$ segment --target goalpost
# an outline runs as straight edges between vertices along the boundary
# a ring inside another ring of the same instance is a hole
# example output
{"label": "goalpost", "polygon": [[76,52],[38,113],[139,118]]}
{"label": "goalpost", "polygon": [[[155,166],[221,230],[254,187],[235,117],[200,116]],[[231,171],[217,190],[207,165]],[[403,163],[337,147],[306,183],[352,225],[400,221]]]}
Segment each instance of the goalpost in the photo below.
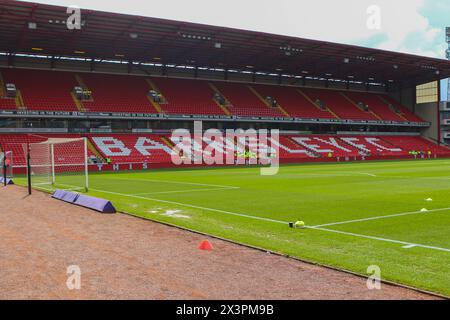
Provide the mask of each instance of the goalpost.
{"label": "goalpost", "polygon": [[28,183],[32,188],[48,190],[51,191],[56,189],[60,189],[87,192],[89,187],[88,170],[88,149],[87,138],[50,138],[44,141],[35,143],[24,144],[25,154],[27,158],[27,169]]}

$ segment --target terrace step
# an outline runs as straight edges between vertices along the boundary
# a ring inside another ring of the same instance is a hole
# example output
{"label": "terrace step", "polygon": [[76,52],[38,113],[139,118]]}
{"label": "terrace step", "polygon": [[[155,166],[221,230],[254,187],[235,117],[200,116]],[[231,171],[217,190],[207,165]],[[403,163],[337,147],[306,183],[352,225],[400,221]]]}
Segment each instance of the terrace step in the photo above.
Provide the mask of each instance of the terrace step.
{"label": "terrace step", "polygon": [[[376,96],[384,103],[388,106],[392,104],[383,97],[384,96],[378,95]],[[397,115],[403,119],[403,120],[408,121],[408,120],[402,112],[396,112]]]}
{"label": "terrace step", "polygon": [[22,94],[20,90],[17,90],[15,101],[17,109],[22,110],[26,110],[27,108],[25,106],[23,99]]}
{"label": "terrace step", "polygon": [[224,113],[225,114],[229,116],[233,115],[232,114],[230,110],[229,110],[227,106],[231,106],[231,104],[229,101],[221,92],[213,83],[208,82],[209,87],[216,93],[220,94],[221,96],[225,98],[226,102],[226,105],[222,105],[215,100],[216,99],[213,99],[214,101]]}
{"label": "terrace step", "polygon": [[340,92],[341,97],[342,96],[354,106],[359,109],[359,110],[363,112],[367,112],[371,114],[373,116],[379,120],[383,120],[380,116],[373,111],[369,109],[369,111],[366,111],[361,108],[354,100],[349,97],[344,93],[342,92]]}
{"label": "terrace step", "polygon": [[[164,112],[160,104],[154,101],[151,97],[147,95],[147,98],[158,114],[164,113]],[[147,78],[146,81],[150,87],[150,89],[155,91],[159,93],[166,102],[167,100],[164,95],[158,88],[155,84],[154,82]]]}
{"label": "terrace step", "polygon": [[87,111],[85,107],[84,106],[83,102],[78,99],[77,98],[73,92],[70,93],[70,94],[78,110],[78,111],[82,112],[86,112]]}
{"label": "terrace step", "polygon": [[[253,94],[255,94],[261,102],[263,102],[267,107],[272,108],[272,107],[268,102],[267,100],[263,98],[255,88],[251,86],[247,86]],[[278,103],[277,102],[277,107],[278,111],[287,117],[291,117],[290,116],[286,111],[286,110],[282,108],[282,106]]]}
{"label": "terrace step", "polygon": [[104,163],[106,162],[106,160],[105,158],[95,146],[89,138],[87,140],[88,149],[100,160]]}
{"label": "terrace step", "polygon": [[[296,89],[296,91],[300,94],[308,101],[314,106],[321,111],[325,111],[318,106],[317,105],[305,92],[300,89]],[[340,119],[340,117],[330,109],[327,106],[324,110],[331,114],[334,118],[339,119]]]}

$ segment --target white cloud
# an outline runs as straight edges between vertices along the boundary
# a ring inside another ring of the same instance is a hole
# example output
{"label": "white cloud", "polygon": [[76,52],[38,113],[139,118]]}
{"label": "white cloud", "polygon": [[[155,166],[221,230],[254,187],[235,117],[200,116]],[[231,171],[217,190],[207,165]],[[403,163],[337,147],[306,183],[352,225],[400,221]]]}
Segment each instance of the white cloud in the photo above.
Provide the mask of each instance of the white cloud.
{"label": "white cloud", "polygon": [[[431,26],[427,18],[419,14],[419,8],[424,5],[424,0],[342,0],[338,1],[322,0],[241,0],[216,1],[212,0],[126,0],[93,1],[89,0],[40,0],[32,1],[66,6],[75,4],[83,8],[187,21],[273,33],[336,42],[353,44],[368,43],[368,40],[377,35],[382,35],[385,40],[377,44],[377,48],[404,52],[443,57],[442,47],[432,46],[439,37],[443,37],[442,31]],[[368,30],[367,25],[367,8],[372,5],[377,5],[381,8],[382,30]],[[411,45],[407,39],[413,35],[418,45]]]}

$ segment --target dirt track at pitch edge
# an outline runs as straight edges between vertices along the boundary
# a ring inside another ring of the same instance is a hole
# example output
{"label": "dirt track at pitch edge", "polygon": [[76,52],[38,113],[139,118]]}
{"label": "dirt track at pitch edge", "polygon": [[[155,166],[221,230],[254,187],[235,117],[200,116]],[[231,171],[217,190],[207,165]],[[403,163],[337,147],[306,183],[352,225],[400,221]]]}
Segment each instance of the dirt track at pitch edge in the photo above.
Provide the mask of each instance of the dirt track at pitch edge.
{"label": "dirt track at pitch edge", "polygon": [[[51,199],[47,194],[36,192],[30,197],[26,197],[25,189],[14,186],[0,187],[0,197],[2,204],[0,208],[0,299],[314,299],[431,299],[436,298],[412,290],[383,284],[382,290],[367,291],[365,279],[340,272],[266,253],[215,239],[210,239],[215,249],[211,252],[199,251],[196,246],[206,237],[199,235],[121,214],[103,215]],[[67,267],[71,265],[78,265],[81,269],[81,290],[67,290]]]}

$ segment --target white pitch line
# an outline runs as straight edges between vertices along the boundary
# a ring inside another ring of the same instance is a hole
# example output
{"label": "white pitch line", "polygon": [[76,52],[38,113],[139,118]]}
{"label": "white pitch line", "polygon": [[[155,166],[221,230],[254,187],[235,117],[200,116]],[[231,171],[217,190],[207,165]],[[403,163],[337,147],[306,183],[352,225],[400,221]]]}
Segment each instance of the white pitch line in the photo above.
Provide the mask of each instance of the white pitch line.
{"label": "white pitch line", "polygon": [[222,185],[207,184],[188,182],[177,181],[163,180],[145,179],[141,179],[115,178],[115,177],[111,179],[117,180],[134,181],[141,181],[146,182],[144,181],[153,182],[157,182],[173,184],[193,185],[196,186],[216,187],[221,188],[233,188],[237,189],[241,187]]}
{"label": "white pitch line", "polygon": [[170,191],[156,192],[144,193],[132,194],[138,196],[144,195],[163,194],[183,193],[203,192],[204,191],[217,191],[234,190],[241,189],[238,187],[232,187],[228,188],[224,188],[204,189],[200,189],[180,190]]}
{"label": "white pitch line", "polygon": [[[226,211],[218,209],[209,208],[187,204],[170,201],[131,195],[129,194],[124,194],[116,192],[100,190],[91,188],[90,190],[102,193],[110,194],[134,198],[144,200],[157,202],[176,205],[197,209],[209,211],[222,213],[235,216],[243,217],[256,220],[276,223],[281,224],[288,224],[288,222],[265,218],[248,215]],[[341,231],[317,227],[306,227],[307,229],[312,230],[317,230],[327,232],[335,233],[350,236],[375,240],[399,244],[406,246],[411,246],[424,248],[428,249],[441,251],[450,252],[450,249],[443,248],[432,246],[418,244],[396,240],[378,237],[364,235]]]}
{"label": "white pitch line", "polygon": [[449,180],[450,178],[450,176],[429,177],[422,177],[406,176],[388,175],[384,175],[386,176],[380,176],[383,178],[391,178],[408,179],[416,179],[433,180]]}
{"label": "white pitch line", "polygon": [[293,175],[307,178],[312,177],[328,178],[331,177],[357,177],[362,175],[367,176],[373,177],[377,177],[377,175],[368,173],[363,173],[351,172],[345,173],[347,172],[339,172],[319,173],[313,173],[307,172],[305,173],[285,173],[283,174],[289,175]]}
{"label": "white pitch line", "polygon": [[425,212],[421,211],[408,212],[389,215],[380,216],[365,218],[351,220],[336,222],[324,224],[313,226],[314,227],[327,227],[331,226],[347,224],[361,222],[376,220],[392,218],[410,215],[423,214],[427,214],[435,212],[446,211],[450,210],[450,207],[448,208],[433,209]]}
{"label": "white pitch line", "polygon": [[350,236],[369,239],[374,240],[393,243],[399,244],[403,245],[403,248],[410,247],[408,248],[418,247],[435,250],[439,251],[450,252],[450,249],[433,246],[424,245],[397,240],[390,239],[379,237],[365,235],[353,233],[342,231],[336,230],[317,227],[306,227],[309,229],[313,230],[317,230],[334,233]]}
{"label": "white pitch line", "polygon": [[282,224],[288,224],[288,222],[271,219],[267,218],[259,217],[248,215],[217,209],[198,206],[171,201],[145,197],[109,191],[94,189],[90,188],[90,190],[98,192],[134,198],[144,200],[170,204],[198,209],[203,210],[217,212],[226,214],[231,215],[243,217],[256,220],[271,222]]}

